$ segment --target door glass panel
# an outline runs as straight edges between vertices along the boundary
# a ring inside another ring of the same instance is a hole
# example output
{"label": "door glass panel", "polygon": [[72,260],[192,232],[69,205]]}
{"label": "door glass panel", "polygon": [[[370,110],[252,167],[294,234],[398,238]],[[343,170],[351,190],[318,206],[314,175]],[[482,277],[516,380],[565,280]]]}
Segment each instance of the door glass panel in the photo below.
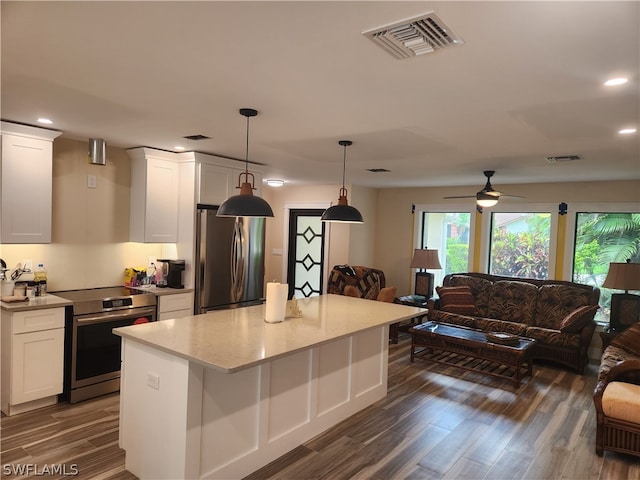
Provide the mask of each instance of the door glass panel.
{"label": "door glass panel", "polygon": [[289,298],[293,297],[300,298],[315,296],[322,294],[323,276],[324,246],[324,224],[321,220],[322,210],[308,210],[290,210],[289,234],[288,282],[289,286]]}

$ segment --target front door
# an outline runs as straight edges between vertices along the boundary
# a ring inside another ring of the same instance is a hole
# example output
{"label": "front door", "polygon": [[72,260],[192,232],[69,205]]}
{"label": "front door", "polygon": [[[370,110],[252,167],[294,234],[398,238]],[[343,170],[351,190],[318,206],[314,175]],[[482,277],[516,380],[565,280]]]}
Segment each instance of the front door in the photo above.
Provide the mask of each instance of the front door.
{"label": "front door", "polygon": [[289,215],[289,241],[287,269],[287,280],[289,287],[288,298],[301,298],[315,296],[322,294],[323,277],[325,225],[321,220],[324,209],[291,209]]}

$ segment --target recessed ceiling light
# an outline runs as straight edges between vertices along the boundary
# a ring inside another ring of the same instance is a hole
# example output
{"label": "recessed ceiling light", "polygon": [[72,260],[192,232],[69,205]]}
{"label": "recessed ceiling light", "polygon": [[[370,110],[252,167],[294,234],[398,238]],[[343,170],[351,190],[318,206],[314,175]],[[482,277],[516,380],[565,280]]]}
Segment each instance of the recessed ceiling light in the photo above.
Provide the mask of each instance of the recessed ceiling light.
{"label": "recessed ceiling light", "polygon": [[618,131],[619,134],[631,134],[636,133],[637,129],[635,128],[626,128]]}
{"label": "recessed ceiling light", "polygon": [[177,150],[181,151],[185,150],[185,147],[181,146],[174,146],[174,149]]}
{"label": "recessed ceiling light", "polygon": [[281,187],[285,183],[284,180],[278,179],[267,179],[266,181],[267,185],[274,187]]}
{"label": "recessed ceiling light", "polygon": [[613,78],[608,80],[603,84],[606,86],[615,86],[622,85],[628,82],[628,79],[623,77],[619,77],[617,78]]}
{"label": "recessed ceiling light", "polygon": [[40,119],[39,117],[37,121],[40,123],[49,125],[54,123],[53,122],[53,121],[47,118],[41,117]]}

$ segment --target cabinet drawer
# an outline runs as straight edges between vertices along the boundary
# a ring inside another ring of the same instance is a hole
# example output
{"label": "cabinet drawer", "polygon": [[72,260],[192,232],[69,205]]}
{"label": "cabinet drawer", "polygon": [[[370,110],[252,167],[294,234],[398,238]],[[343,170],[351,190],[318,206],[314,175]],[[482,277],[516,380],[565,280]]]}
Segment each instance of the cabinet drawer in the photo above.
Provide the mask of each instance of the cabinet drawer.
{"label": "cabinet drawer", "polygon": [[159,304],[158,307],[158,313],[169,312],[180,310],[188,310],[192,311],[193,307],[192,300],[192,293],[185,293],[183,294],[175,294],[159,296],[158,299]]}
{"label": "cabinet drawer", "polygon": [[15,312],[13,314],[12,333],[17,334],[54,329],[57,328],[63,328],[65,324],[65,309],[62,307],[51,309],[43,309]]}

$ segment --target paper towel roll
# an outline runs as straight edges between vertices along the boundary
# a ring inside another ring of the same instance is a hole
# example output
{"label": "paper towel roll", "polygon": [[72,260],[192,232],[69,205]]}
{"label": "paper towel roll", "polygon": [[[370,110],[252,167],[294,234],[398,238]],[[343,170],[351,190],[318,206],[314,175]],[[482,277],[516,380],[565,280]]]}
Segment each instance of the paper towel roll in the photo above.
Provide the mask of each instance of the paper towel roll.
{"label": "paper towel roll", "polygon": [[274,282],[267,283],[266,295],[265,322],[272,323],[282,322],[285,318],[287,297],[288,293],[288,285]]}

